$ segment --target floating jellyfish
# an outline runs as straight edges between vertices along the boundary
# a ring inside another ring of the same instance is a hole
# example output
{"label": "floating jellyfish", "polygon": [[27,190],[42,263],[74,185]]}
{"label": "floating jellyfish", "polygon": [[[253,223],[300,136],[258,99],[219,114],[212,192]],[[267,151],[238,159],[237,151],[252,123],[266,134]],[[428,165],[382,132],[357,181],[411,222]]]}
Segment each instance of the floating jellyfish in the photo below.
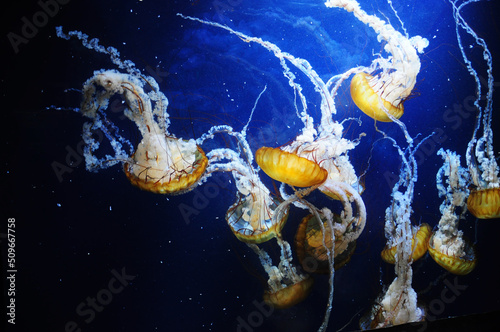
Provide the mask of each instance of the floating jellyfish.
{"label": "floating jellyfish", "polygon": [[[153,79],[149,77],[140,79],[130,75],[111,70],[97,72],[84,85],[83,89],[84,99],[82,103],[81,112],[86,116],[94,119],[93,125],[84,127],[92,131],[103,127],[104,123],[97,115],[97,108],[101,109],[107,107],[110,98],[115,94],[123,95],[128,107],[123,114],[135,123],[143,137],[131,157],[118,156],[114,158],[122,160],[125,173],[130,182],[141,189],[156,193],[167,194],[177,194],[191,190],[203,174],[207,166],[208,161],[202,149],[192,140],[184,140],[176,138],[167,132],[167,116],[166,109],[168,102],[165,96],[161,93]],[[97,161],[92,154],[98,146],[92,144],[90,149],[91,155],[86,154],[87,162],[95,163],[103,165],[103,161]],[[144,93],[143,86],[146,82],[154,89],[148,94]],[[114,148],[120,142],[108,135]],[[155,108],[152,107],[151,100],[155,101]],[[84,136],[89,138],[91,134],[89,132]],[[86,143],[97,143],[90,140]]]}
{"label": "floating jellyfish", "polygon": [[[401,129],[408,145],[403,151],[394,139],[377,129],[383,135],[384,139],[388,139],[397,150],[402,160],[402,164],[398,183],[394,185],[392,193],[392,204],[386,209],[385,224],[385,233],[387,240],[386,248],[395,248],[394,260],[396,277],[386,290],[376,300],[371,312],[360,320],[360,326],[364,329],[379,328],[420,321],[425,318],[424,310],[417,306],[417,294],[412,287],[413,271],[411,266],[414,260],[414,251],[425,251],[425,241],[419,241],[415,244],[414,238],[425,240],[428,236],[430,229],[425,224],[420,227],[421,233],[415,231],[411,224],[410,218],[413,211],[411,206],[413,201],[415,185],[417,178],[417,163],[415,159],[415,153],[418,148],[429,136],[425,138],[415,147],[413,141],[404,123],[394,117],[393,120]],[[392,249],[388,249],[387,256],[391,256]]]}
{"label": "floating jellyfish", "polygon": [[[276,198],[272,198],[267,188],[263,185],[251,164],[251,155],[246,156],[248,162],[244,161],[233,151],[225,149],[218,149],[208,153],[211,163],[207,171],[216,170],[223,170],[232,171],[238,192],[238,200],[229,209],[226,215],[227,222],[236,237],[241,241],[246,243],[258,256],[264,269],[268,275],[268,287],[265,291],[263,297],[266,303],[278,309],[285,309],[295,305],[305,299],[311,290],[313,283],[313,279],[307,275],[298,272],[292,263],[292,253],[289,243],[282,238],[281,231],[288,217],[288,206],[299,197],[294,195],[286,201],[279,204]],[[260,248],[257,244],[271,240],[272,238],[276,239],[281,251],[280,261],[277,265],[273,264],[272,260],[266,251]],[[239,141],[245,146],[244,132],[237,135]],[[231,161],[224,164],[211,162],[221,159],[227,159]]]}
{"label": "floating jellyfish", "polygon": [[[226,220],[232,231],[239,240],[246,243],[260,243],[265,242],[275,237],[281,237],[281,231],[286,222],[288,215],[287,213],[283,213],[280,218],[273,218],[276,210],[279,204],[278,198],[272,196],[270,192],[260,179],[256,171],[251,164],[253,156],[243,133],[234,133],[231,127],[225,126],[223,127],[213,127],[209,136],[213,134],[213,131],[219,131],[223,130],[238,138],[239,143],[245,146],[244,151],[246,151],[246,160],[232,150],[228,149],[214,149],[208,153],[210,165],[207,169],[208,174],[218,171],[224,171],[232,173],[236,185],[237,193],[237,200],[228,210],[226,214]],[[219,162],[224,159],[230,161],[226,163]],[[198,141],[199,143],[207,137],[202,137]]]}
{"label": "floating jellyfish", "polygon": [[[192,190],[202,177],[208,164],[208,160],[203,151],[193,139],[185,140],[177,138],[167,130],[169,123],[167,109],[168,101],[164,94],[160,92],[156,81],[151,77],[141,75],[130,62],[122,62],[116,49],[110,47],[106,49],[98,44],[97,40],[88,41],[88,36],[76,31],[72,31],[66,36],[59,27],[58,32],[59,37],[68,39],[72,36],[79,38],[85,46],[103,53],[107,53],[120,68],[126,69],[129,73],[121,73],[115,70],[102,70],[94,72],[94,75],[85,82],[83,88],[83,99],[80,110],[83,115],[93,120],[91,123],[86,123],[83,128],[83,137],[86,144],[84,151],[87,169],[94,171],[100,169],[109,167],[119,162],[123,163],[124,171],[127,177],[132,184],[140,188],[154,193],[169,194],[179,194]],[[110,100],[115,95],[122,96],[127,106],[123,113],[127,118],[135,123],[141,134],[142,138],[134,151],[131,143],[120,135],[118,129],[106,117],[106,113]],[[92,135],[97,129],[105,133],[115,154],[114,156],[107,155],[99,159],[95,154],[101,145]],[[129,146],[129,153],[124,150],[123,145]],[[150,90],[147,94],[144,90],[146,84]]]}
{"label": "floating jellyfish", "polygon": [[[319,273],[323,274],[330,273],[330,268],[329,264],[328,251],[334,252],[334,269],[336,270],[348,263],[356,247],[356,241],[354,240],[348,243],[347,248],[340,250],[343,246],[343,234],[335,234],[335,241],[332,240],[332,230],[326,221],[322,220],[323,227],[320,226],[318,220],[315,215],[310,214],[303,218],[297,230],[295,238],[296,252],[298,259],[301,262],[303,269],[311,273]],[[335,230],[335,225],[343,223],[340,215],[334,215],[334,232]],[[323,236],[323,228],[325,231],[325,236]]]}
{"label": "floating jellyfish", "polygon": [[304,300],[310,292],[313,284],[313,279],[306,275],[299,273],[295,267],[291,264],[292,256],[290,245],[285,241],[280,238],[276,238],[281,250],[280,262],[277,266],[273,265],[272,260],[266,251],[253,244],[248,244],[257,254],[261,262],[269,277],[268,282],[269,289],[264,292],[263,298],[266,303],[278,309],[285,309],[291,307]]}
{"label": "floating jellyfish", "polygon": [[[411,242],[412,254],[412,260],[415,261],[421,258],[427,252],[429,239],[431,235],[431,228],[428,224],[424,223],[419,226],[412,226],[412,234],[413,234]],[[395,257],[397,250],[397,246],[391,246],[393,247],[386,246],[381,253],[381,257],[386,263],[395,264]]]}
{"label": "floating jellyfish", "polygon": [[211,150],[207,155],[209,162],[206,172],[208,178],[215,172],[228,172],[233,176],[237,191],[237,201],[227,210],[226,219],[228,225],[236,237],[241,241],[247,243],[260,243],[265,242],[275,237],[281,237],[281,231],[287,220],[288,213],[283,213],[280,218],[273,218],[279,203],[278,199],[272,196],[269,190],[262,182],[253,164],[253,156],[246,137],[246,131],[262,94],[266,91],[266,86],[259,95],[251,112],[247,123],[239,132],[234,130],[231,126],[225,125],[214,126],[206,133],[196,140],[197,145],[201,145],[207,140],[213,138],[215,134],[223,134],[228,135],[236,140],[239,153],[229,148],[219,148]]}
{"label": "floating jellyfish", "polygon": [[[456,24],[456,33],[459,47],[469,72],[475,80],[477,94],[474,103],[477,110],[476,122],[472,138],[468,145],[466,155],[466,160],[472,180],[473,187],[467,200],[467,206],[469,211],[478,218],[483,219],[489,219],[500,218],[500,192],[499,169],[493,148],[493,131],[491,127],[493,104],[493,81],[492,56],[484,40],[478,36],[470,27],[461,15],[460,11],[468,4],[473,1],[466,1],[458,5],[458,1],[450,1],[453,8],[453,13]],[[487,68],[487,81],[486,92],[484,92],[478,74],[472,65],[465,52],[460,35],[460,28],[469,34],[483,50],[483,57],[486,62]],[[485,106],[481,105],[481,100],[485,100]]]}
{"label": "floating jellyfish", "polygon": [[258,164],[267,175],[276,180],[297,187],[308,187],[323,183],[326,179],[328,174],[326,170],[322,168],[316,163],[310,160],[282,150],[277,148],[262,147],[256,151],[256,161]]}
{"label": "floating jellyfish", "polygon": [[412,151],[407,161],[404,153],[397,147],[403,160],[403,165],[399,180],[394,187],[392,195],[393,199],[392,204],[386,209],[386,219],[385,232],[388,239],[387,248],[396,247],[395,262],[395,271],[396,277],[383,294],[376,300],[371,313],[360,322],[361,327],[365,329],[386,327],[424,320],[424,309],[417,307],[417,294],[411,285],[413,274],[412,268],[414,243],[410,217],[412,210],[411,205],[413,197],[414,185],[417,178],[416,171],[416,163]]}
{"label": "floating jellyfish", "polygon": [[[440,197],[446,197],[440,207],[440,211],[442,215],[438,225],[438,229],[433,234],[429,240],[429,254],[438,264],[450,272],[460,275],[464,275],[470,273],[474,268],[476,264],[475,248],[463,237],[463,232],[458,229],[458,223],[460,219],[463,219],[466,211],[466,199],[469,193],[467,186],[469,179],[469,175],[465,168],[460,167],[460,156],[453,152],[446,150],[440,149],[437,154],[442,156],[444,160],[444,164],[439,170],[436,176],[436,183]],[[446,182],[448,186],[443,185],[443,174],[447,178]],[[457,208],[461,214],[457,216]]]}
{"label": "floating jellyfish", "polygon": [[386,122],[392,121],[392,117],[398,119],[403,115],[404,109],[403,103],[410,95],[415,85],[417,75],[420,70],[420,61],[416,51],[422,53],[424,48],[429,44],[427,39],[417,36],[410,38],[406,32],[404,36],[390,25],[377,17],[366,13],[355,0],[328,0],[325,6],[343,8],[347,11],[352,13],[362,22],[370,26],[377,33],[379,42],[386,42],[384,49],[392,56],[385,58],[380,57],[374,60],[371,66],[358,72],[351,81],[350,89],[352,98],[356,105],[366,114],[376,120]]}

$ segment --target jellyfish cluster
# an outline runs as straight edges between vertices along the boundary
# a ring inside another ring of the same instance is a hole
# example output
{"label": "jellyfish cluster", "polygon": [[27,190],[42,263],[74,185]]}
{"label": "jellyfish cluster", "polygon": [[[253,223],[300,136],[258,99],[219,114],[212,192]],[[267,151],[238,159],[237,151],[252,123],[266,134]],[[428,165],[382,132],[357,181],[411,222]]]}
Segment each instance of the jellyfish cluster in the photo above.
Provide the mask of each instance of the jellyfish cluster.
{"label": "jellyfish cluster", "polygon": [[[101,46],[97,40],[77,31],[66,33],[58,27],[58,36],[65,39],[77,38],[87,47],[109,56],[117,69],[97,70],[83,85],[83,98],[79,112],[89,120],[83,126],[86,168],[94,172],[120,163],[129,182],[142,190],[159,194],[176,195],[184,194],[205,183],[217,172],[224,172],[232,176],[236,190],[234,202],[229,202],[224,219],[235,237],[255,253],[267,275],[267,286],[263,294],[264,302],[278,309],[290,308],[305,299],[313,286],[313,277],[297,266],[313,259],[317,264],[314,273],[329,274],[329,297],[320,331],[326,330],[333,304],[335,270],[349,262],[369,218],[362,196],[364,189],[359,176],[349,158],[349,153],[362,143],[364,134],[351,140],[344,136],[344,119],[338,118],[335,102],[340,86],[349,81],[352,100],[362,112],[373,120],[381,139],[388,140],[397,151],[401,161],[399,179],[393,187],[390,204],[386,209],[384,230],[387,243],[380,256],[386,263],[394,265],[395,278],[374,303],[372,309],[360,324],[364,328],[376,328],[420,321],[425,318],[424,309],[417,304],[417,295],[412,286],[412,263],[427,253],[443,268],[455,274],[469,274],[476,265],[475,248],[463,237],[458,225],[468,212],[481,219],[491,219],[500,217],[500,190],[497,165],[494,156],[491,124],[493,79],[489,69],[487,91],[481,90],[479,79],[461,44],[461,34],[468,33],[483,50],[484,59],[490,69],[492,60],[486,43],[467,25],[460,12],[469,2],[450,1],[456,23],[457,38],[466,65],[477,84],[477,122],[466,152],[467,167],[460,166],[460,156],[455,152],[441,149],[438,153],[445,162],[436,175],[437,190],[443,201],[440,210],[442,217],[434,231],[428,224],[413,225],[410,219],[418,172],[415,154],[423,140],[416,144],[402,119],[405,101],[413,91],[421,65],[419,56],[430,42],[421,36],[410,37],[401,22],[404,32],[398,31],[389,23],[374,15],[367,14],[356,0],[328,0],[324,5],[330,10],[345,10],[374,31],[385,52],[385,57],[379,53],[370,64],[353,68],[324,81],[307,60],[283,51],[272,42],[250,36],[219,23],[177,14],[191,24],[201,24],[236,35],[241,41],[257,45],[273,54],[296,97],[294,112],[304,126],[290,143],[277,147],[262,146],[253,152],[247,138],[247,129],[255,111],[254,107],[245,126],[239,131],[226,124],[215,125],[197,139],[182,139],[169,131],[168,100],[152,77],[144,75],[130,60],[122,60],[116,48]],[[133,145],[107,115],[110,99],[119,95],[125,102],[124,116],[135,124],[141,135],[140,143]],[[281,235],[293,207],[309,211],[298,227],[294,243],[299,263],[294,263],[293,246]],[[294,72],[298,70],[306,77],[320,99],[321,120],[317,124],[309,109],[308,99]],[[389,122],[405,135],[404,145],[376,127],[377,121]],[[314,206],[307,197],[316,190],[336,203],[335,208]],[[219,147],[204,151],[207,142],[221,135],[232,141],[237,148]],[[279,247],[280,257],[274,261],[262,245],[265,241]],[[274,194],[262,180],[268,177],[279,183],[279,192]],[[103,155],[97,133],[104,133],[110,146]],[[255,99],[257,104],[265,90]]]}

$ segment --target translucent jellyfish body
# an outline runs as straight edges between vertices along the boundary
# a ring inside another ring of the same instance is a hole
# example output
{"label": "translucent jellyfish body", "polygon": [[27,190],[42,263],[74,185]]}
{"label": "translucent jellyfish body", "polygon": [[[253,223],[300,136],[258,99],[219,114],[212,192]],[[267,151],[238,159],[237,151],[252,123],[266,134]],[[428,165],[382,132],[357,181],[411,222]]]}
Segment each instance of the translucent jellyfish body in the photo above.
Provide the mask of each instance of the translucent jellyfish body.
{"label": "translucent jellyfish body", "polygon": [[[87,166],[91,170],[108,167],[118,162],[123,162],[125,174],[131,183],[140,188],[151,192],[165,194],[177,194],[188,191],[197,183],[204,173],[208,163],[205,153],[193,140],[182,140],[168,133],[168,115],[166,111],[168,100],[158,89],[156,82],[150,77],[137,77],[112,70],[97,71],[84,85],[83,90],[84,98],[81,109],[83,114],[93,119],[93,123],[84,126],[84,139],[88,145],[85,151]],[[119,135],[117,128],[106,119],[105,114],[110,98],[114,95],[121,95],[125,100],[127,107],[124,112],[125,116],[136,124],[141,134],[142,138],[134,152],[130,155],[123,150],[123,144],[131,145],[127,140]],[[99,147],[99,143],[93,137],[91,133],[96,130],[104,131],[115,153],[115,156],[106,156],[100,159],[95,156],[95,152]],[[146,93],[143,88],[146,83],[151,89],[150,93]]]}
{"label": "translucent jellyfish body", "polygon": [[268,304],[278,309],[284,309],[289,308],[303,301],[309,294],[313,285],[314,281],[311,277],[306,277],[306,278],[298,282],[275,291],[271,290],[265,291],[263,297],[264,301]]}

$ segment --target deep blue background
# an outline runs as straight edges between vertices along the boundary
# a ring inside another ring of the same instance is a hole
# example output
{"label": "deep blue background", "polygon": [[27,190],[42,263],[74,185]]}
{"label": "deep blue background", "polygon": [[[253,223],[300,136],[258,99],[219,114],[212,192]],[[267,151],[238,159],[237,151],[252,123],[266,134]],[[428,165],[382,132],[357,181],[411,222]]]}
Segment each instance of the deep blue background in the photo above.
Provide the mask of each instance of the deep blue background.
{"label": "deep blue background", "polygon": [[[238,131],[246,124],[257,95],[267,86],[249,128],[249,140],[253,151],[262,145],[279,146],[293,139],[302,126],[293,109],[294,95],[282,73],[278,60],[260,45],[246,43],[224,31],[176,17],[177,12],[223,23],[241,32],[273,42],[285,51],[308,60],[324,80],[357,65],[369,65],[381,48],[373,31],[342,10],[325,8],[321,1],[269,1],[257,3],[239,0],[195,1],[71,1],[64,5],[15,53],[6,36],[10,32],[21,34],[23,16],[30,20],[42,8],[34,1],[6,8],[1,18],[8,28],[2,33],[2,66],[1,79],[3,152],[2,167],[2,234],[7,217],[17,218],[17,331],[63,331],[68,320],[76,322],[84,331],[233,331],[257,309],[254,301],[261,302],[266,276],[254,254],[233,236],[224,220],[225,211],[235,200],[235,190],[227,174],[216,174],[208,183],[218,184],[218,196],[208,198],[209,205],[197,201],[205,186],[183,196],[159,196],[131,187],[119,166],[95,174],[87,172],[78,152],[68,159],[68,151],[79,151],[83,118],[72,111],[45,110],[47,106],[79,107],[80,94],[63,90],[76,89],[99,68],[114,68],[107,57],[86,49],[76,40],[66,41],[56,37],[54,27],[61,25],[67,30],[80,30],[120,50],[123,59],[130,59],[147,74],[155,76],[170,103],[171,132],[182,138],[197,138],[214,124],[230,124]],[[422,67],[413,99],[406,101],[403,119],[412,135],[421,138],[436,132],[417,154],[419,178],[413,205],[415,223],[426,222],[434,226],[440,218],[435,175],[442,163],[436,152],[441,147],[452,149],[463,155],[472,131],[474,115],[467,111],[476,90],[458,48],[450,3],[433,1],[395,1],[395,6],[410,36],[421,35],[431,42],[421,57]],[[370,216],[350,263],[335,273],[335,296],[329,330],[334,331],[346,325],[348,330],[356,329],[360,316],[367,312],[382,288],[393,280],[393,267],[381,262],[380,254],[385,242],[383,230],[385,208],[390,204],[391,181],[398,174],[400,161],[389,141],[376,143],[366,177],[364,199]],[[447,274],[428,256],[415,263],[413,284],[423,305],[438,318],[500,310],[500,287],[498,283],[498,221],[476,221],[471,215],[460,226],[477,247],[479,261],[476,270],[456,282],[468,287],[452,302],[437,308],[446,280],[454,282],[455,277]],[[328,294],[327,276],[315,276],[314,290],[304,302],[290,309],[272,313],[254,331],[315,331],[321,323]],[[373,121],[360,112],[350,99],[348,84],[344,84],[336,100],[339,121],[346,117],[360,117],[364,124],[345,123],[345,137],[356,138],[361,131],[367,134],[350,156],[358,175],[367,169],[371,148],[380,135],[373,130]],[[74,310],[88,297],[94,297],[114,277],[111,271],[124,269],[136,278],[87,324]],[[498,59],[499,33],[494,2],[483,2],[467,7],[463,16],[491,48],[494,60]],[[371,14],[386,15],[396,29],[400,26],[385,1],[362,1],[362,7]],[[319,98],[305,77],[298,75],[317,123]],[[305,212],[293,209],[283,233],[291,243],[298,223]],[[199,214],[186,220],[177,207],[181,204],[203,204]],[[485,76],[481,50],[476,47],[466,50],[473,63]],[[403,144],[400,130],[392,124],[378,125]],[[138,141],[133,125],[123,122],[121,127],[134,144]],[[71,168],[58,179],[52,165],[56,162]],[[309,199],[319,205],[329,202],[314,194]],[[231,140],[216,142],[232,147]],[[471,45],[471,39],[464,37],[464,44]],[[493,116],[497,129],[498,113]],[[208,152],[214,145],[203,146]]]}

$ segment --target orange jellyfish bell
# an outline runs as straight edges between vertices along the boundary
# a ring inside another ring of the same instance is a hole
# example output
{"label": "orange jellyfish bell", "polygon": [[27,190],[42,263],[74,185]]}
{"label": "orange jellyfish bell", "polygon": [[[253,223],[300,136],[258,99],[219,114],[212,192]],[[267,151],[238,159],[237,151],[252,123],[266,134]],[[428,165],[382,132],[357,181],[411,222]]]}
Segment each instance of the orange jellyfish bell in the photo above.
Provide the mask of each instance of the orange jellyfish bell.
{"label": "orange jellyfish bell", "polygon": [[192,141],[187,141],[160,135],[146,135],[140,143],[130,162],[124,163],[124,171],[127,177],[132,184],[144,190],[161,194],[179,194],[184,193],[192,189],[194,184],[199,180],[205,171],[208,161],[203,150]]}
{"label": "orange jellyfish bell", "polygon": [[[297,257],[306,271],[312,273],[330,273],[330,269],[327,250],[332,251],[332,231],[326,222],[323,222],[323,227],[325,230],[325,242],[323,242],[323,232],[316,217],[312,213],[303,218],[297,230],[295,241]],[[348,263],[356,247],[356,240],[349,242],[344,250],[340,250],[344,243],[343,237],[335,237],[335,247],[332,254],[334,255],[334,269],[336,270]],[[334,221],[338,223],[342,223],[340,216],[335,214]]]}
{"label": "orange jellyfish bell", "polygon": [[[415,261],[419,259],[427,252],[428,248],[428,242],[431,235],[431,228],[426,222],[419,227],[418,232],[414,232],[412,239],[412,248],[411,246],[413,252],[412,256],[412,260]],[[386,263],[395,264],[395,257],[397,246],[395,246],[388,248],[387,246],[381,253],[381,257]]]}
{"label": "orange jellyfish bell", "polygon": [[264,301],[269,305],[275,308],[280,309],[284,309],[289,308],[301,302],[307,297],[311,290],[313,283],[313,279],[310,277],[308,277],[303,280],[299,282],[278,290],[274,292],[269,291],[265,291],[263,297]]}
{"label": "orange jellyfish bell", "polygon": [[480,219],[491,219],[500,218],[500,188],[490,188],[492,189],[472,190],[468,198],[467,203],[467,207],[470,212],[476,217]]}
{"label": "orange jellyfish bell", "polygon": [[388,116],[384,110],[384,107],[394,118],[399,119],[404,113],[403,101],[399,100],[395,105],[388,101],[384,100],[381,96],[381,92],[378,92],[372,87],[377,85],[378,81],[377,77],[371,75],[363,72],[356,74],[351,81],[350,88],[351,96],[356,105],[367,115],[376,120],[384,122],[390,122],[392,121]]}
{"label": "orange jellyfish bell", "polygon": [[262,147],[256,151],[256,162],[267,175],[276,180],[297,187],[308,187],[322,183],[326,180],[328,173],[325,169],[321,168],[318,164],[308,159],[299,156],[295,154],[284,151],[278,148]]}
{"label": "orange jellyfish bell", "polygon": [[247,243],[262,243],[280,235],[288,217],[288,208],[281,217],[277,218],[278,221],[274,224],[271,216],[272,210],[275,210],[279,202],[275,198],[269,207],[266,206],[265,201],[257,192],[246,196],[239,195],[238,201],[230,207],[226,214],[226,220],[234,234],[240,241]]}
{"label": "orange jellyfish bell", "polygon": [[435,240],[435,233],[429,238],[429,243],[428,250],[431,257],[442,267],[448,271],[454,274],[459,275],[464,275],[468,274],[475,268],[477,261],[474,246],[464,239],[463,253],[459,256],[449,252],[448,247],[444,250]]}

